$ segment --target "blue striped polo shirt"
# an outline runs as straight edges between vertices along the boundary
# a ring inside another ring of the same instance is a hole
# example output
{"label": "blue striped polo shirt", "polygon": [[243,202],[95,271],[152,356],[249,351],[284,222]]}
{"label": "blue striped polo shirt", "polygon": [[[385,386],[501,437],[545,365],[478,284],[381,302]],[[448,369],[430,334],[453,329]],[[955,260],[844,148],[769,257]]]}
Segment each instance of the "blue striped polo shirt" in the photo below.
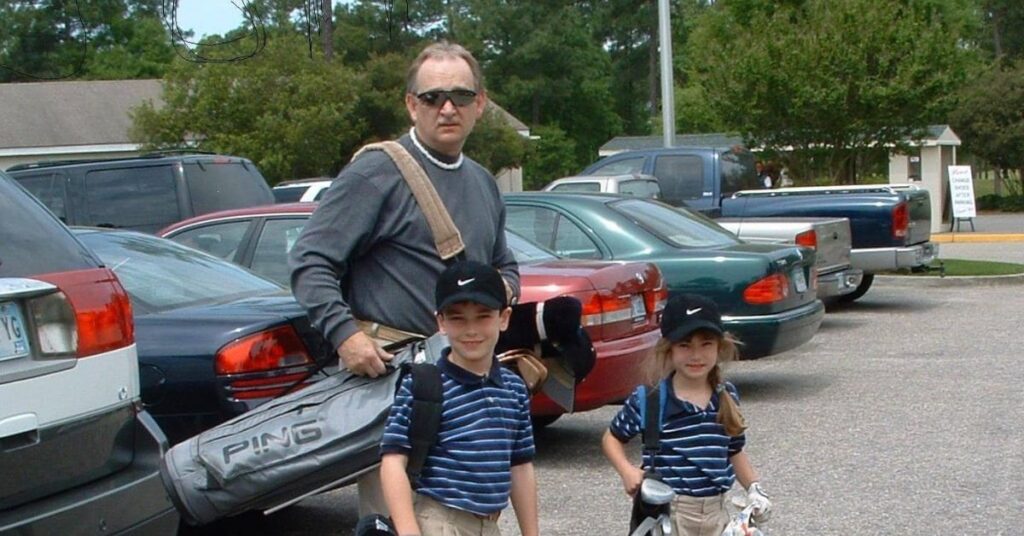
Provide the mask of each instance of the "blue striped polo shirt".
{"label": "blue striped polo shirt", "polygon": [[[477,375],[450,362],[448,356],[450,349],[446,349],[437,365],[442,372],[443,390],[442,413],[438,441],[429,451],[418,481],[413,483],[413,489],[450,507],[484,515],[502,511],[508,504],[511,484],[510,467],[533,461],[535,450],[529,408],[529,394],[521,378],[494,360],[487,376]],[[409,454],[410,446],[408,431],[412,400],[412,375],[406,375],[399,386],[394,403],[386,423],[381,448],[382,454],[393,453]]]}
{"label": "blue striped polo shirt", "polygon": [[[713,496],[726,492],[733,484],[736,476],[728,457],[741,451],[745,444],[745,434],[733,437],[726,434],[724,427],[716,422],[719,403],[719,393],[713,393],[707,408],[700,408],[675,396],[670,376],[660,383],[660,389],[667,393],[662,423],[659,448],[653,460],[656,473],[680,495],[699,497]],[[608,430],[618,439],[624,443],[641,433],[643,425],[640,415],[641,396],[639,387],[633,391],[612,422]],[[738,395],[736,387],[726,381],[726,390],[738,401]],[[644,452],[642,464],[646,470],[652,466],[651,456]]]}

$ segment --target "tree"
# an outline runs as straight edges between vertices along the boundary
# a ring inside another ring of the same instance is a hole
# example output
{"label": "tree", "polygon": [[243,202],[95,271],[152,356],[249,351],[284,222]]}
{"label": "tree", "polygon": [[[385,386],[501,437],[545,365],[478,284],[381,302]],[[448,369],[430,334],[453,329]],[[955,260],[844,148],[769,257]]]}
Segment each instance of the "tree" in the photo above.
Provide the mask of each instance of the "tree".
{"label": "tree", "polygon": [[175,55],[168,36],[159,18],[156,0],[99,0],[92,2],[75,2],[68,0],[20,0],[4,2],[0,7],[0,82],[47,80],[70,78],[107,79],[160,77]]}
{"label": "tree", "polygon": [[564,133],[559,127],[551,125],[542,125],[532,129],[533,133],[539,137],[528,154],[524,168],[524,190],[535,190],[539,189],[552,180],[573,174],[579,169],[574,160],[577,150],[575,142]]}
{"label": "tree", "polygon": [[1019,169],[1020,187],[1017,191],[1024,192],[1024,115],[1020,114],[1024,107],[1024,58],[1010,63],[995,62],[961,91],[958,105],[950,116],[950,122],[963,141],[965,149],[1002,169]]}
{"label": "tree", "polygon": [[805,161],[819,155],[826,160],[831,177],[841,182],[856,182],[858,161],[871,154],[873,146],[902,146],[907,138],[920,134],[928,124],[944,119],[952,101],[948,98],[964,80],[974,55],[960,43],[972,30],[973,12],[968,0],[898,0],[884,3],[871,0],[779,0],[721,0],[703,14],[685,52],[694,63],[694,75],[725,125],[740,132],[753,145],[774,151],[792,148],[792,158]]}
{"label": "tree", "polygon": [[293,34],[275,36],[262,53],[243,61],[220,64],[200,64],[182,60],[177,61],[164,80],[163,107],[146,104],[135,110],[132,137],[152,148],[177,147],[190,139],[198,149],[244,156],[253,160],[273,184],[282,179],[335,174],[361,144],[370,137],[370,130],[359,111],[362,97],[369,93],[365,78],[336,62],[328,64],[319,57],[309,58],[305,37]]}

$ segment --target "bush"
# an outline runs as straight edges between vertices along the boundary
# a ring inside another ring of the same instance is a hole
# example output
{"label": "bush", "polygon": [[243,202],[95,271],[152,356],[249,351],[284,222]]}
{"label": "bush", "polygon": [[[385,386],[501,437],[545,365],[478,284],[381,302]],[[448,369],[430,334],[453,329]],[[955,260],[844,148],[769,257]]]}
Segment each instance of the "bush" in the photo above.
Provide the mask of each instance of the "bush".
{"label": "bush", "polygon": [[994,194],[981,195],[976,199],[976,203],[978,210],[991,210],[1011,212],[1024,212],[1024,195],[1009,195],[1001,196]]}

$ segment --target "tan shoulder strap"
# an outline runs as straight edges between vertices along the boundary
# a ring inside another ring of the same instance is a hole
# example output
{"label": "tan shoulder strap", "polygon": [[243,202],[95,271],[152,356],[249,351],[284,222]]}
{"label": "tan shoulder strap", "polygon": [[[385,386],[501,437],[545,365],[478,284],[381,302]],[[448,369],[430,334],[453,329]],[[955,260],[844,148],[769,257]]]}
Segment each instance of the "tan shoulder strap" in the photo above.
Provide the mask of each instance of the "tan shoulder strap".
{"label": "tan shoulder strap", "polygon": [[459,231],[455,226],[450,215],[422,167],[403,146],[393,140],[365,145],[353,156],[352,161],[365,151],[378,150],[385,152],[395,163],[412,192],[429,225],[435,242],[435,246],[442,260],[448,260],[464,250],[464,245]]}

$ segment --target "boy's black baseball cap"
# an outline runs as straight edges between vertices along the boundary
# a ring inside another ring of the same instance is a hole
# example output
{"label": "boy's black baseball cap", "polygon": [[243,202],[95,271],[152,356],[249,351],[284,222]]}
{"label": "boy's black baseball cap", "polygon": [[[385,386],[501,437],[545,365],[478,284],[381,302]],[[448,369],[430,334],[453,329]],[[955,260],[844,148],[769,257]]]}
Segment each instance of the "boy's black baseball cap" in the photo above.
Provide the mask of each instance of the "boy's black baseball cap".
{"label": "boy's black baseball cap", "polygon": [[693,294],[680,294],[670,299],[662,314],[661,332],[663,336],[673,342],[678,342],[686,339],[694,332],[701,329],[705,329],[721,335],[724,331],[719,310],[715,302],[702,296]]}
{"label": "boy's black baseball cap", "polygon": [[435,292],[436,311],[441,312],[450,305],[462,302],[472,302],[480,304],[491,309],[500,310],[507,306],[505,284],[500,274],[495,268],[488,265],[472,261],[460,261],[450,266],[440,275]]}

